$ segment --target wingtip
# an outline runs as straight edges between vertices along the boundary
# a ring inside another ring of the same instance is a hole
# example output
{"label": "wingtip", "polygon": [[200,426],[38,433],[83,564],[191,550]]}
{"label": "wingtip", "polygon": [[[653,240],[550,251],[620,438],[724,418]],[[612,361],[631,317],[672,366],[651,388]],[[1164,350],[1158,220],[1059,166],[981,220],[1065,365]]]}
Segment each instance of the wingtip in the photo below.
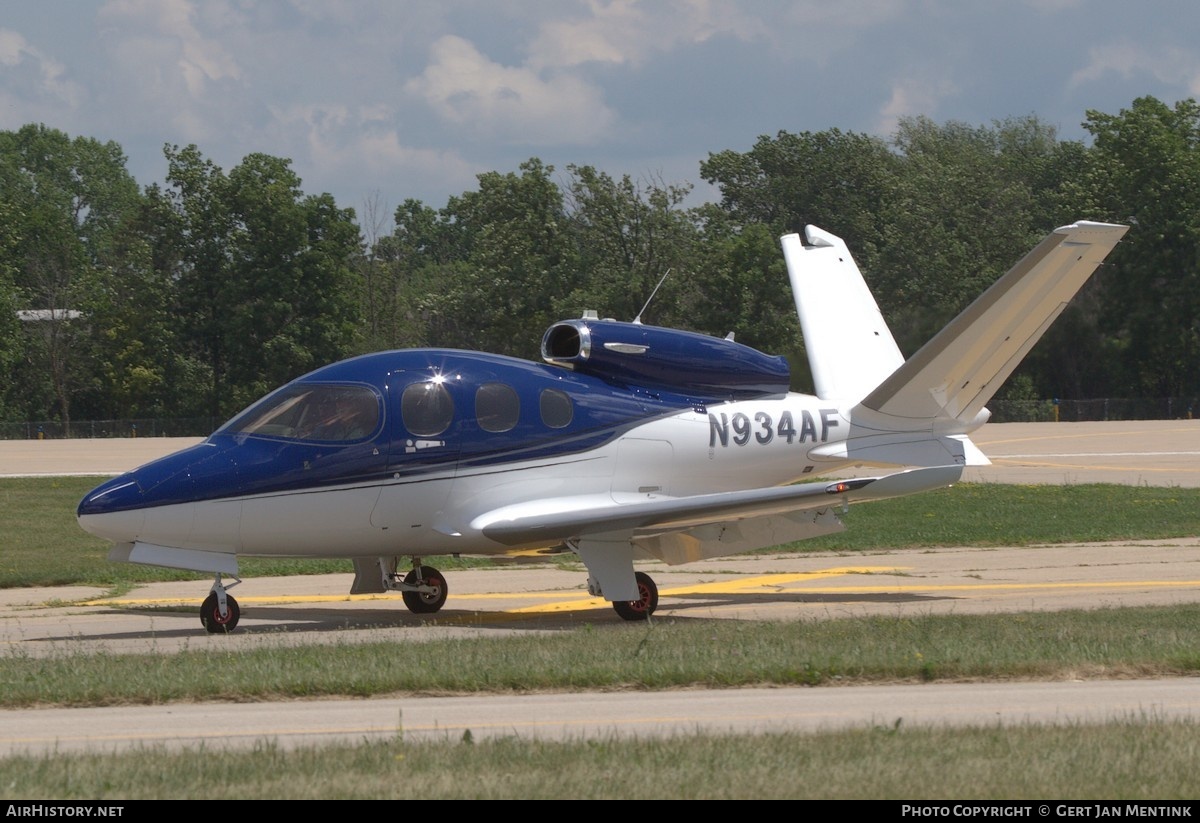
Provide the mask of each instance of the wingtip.
{"label": "wingtip", "polygon": [[840,238],[814,225],[810,224],[804,227],[804,240],[806,245],[817,247],[834,247],[842,242]]}
{"label": "wingtip", "polygon": [[1055,229],[1055,234],[1115,234],[1119,237],[1129,230],[1130,226],[1123,224],[1111,223],[1083,220],[1072,223]]}

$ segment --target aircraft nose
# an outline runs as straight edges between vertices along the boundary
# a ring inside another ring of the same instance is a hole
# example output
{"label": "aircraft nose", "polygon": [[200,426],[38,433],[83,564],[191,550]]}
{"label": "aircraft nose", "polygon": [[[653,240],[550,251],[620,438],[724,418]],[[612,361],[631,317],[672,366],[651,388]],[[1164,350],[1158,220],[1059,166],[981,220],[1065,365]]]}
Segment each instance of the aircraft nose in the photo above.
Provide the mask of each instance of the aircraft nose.
{"label": "aircraft nose", "polygon": [[135,476],[131,472],[105,482],[88,493],[81,501],[77,510],[77,519],[82,528],[93,535],[118,542],[126,542],[134,540],[140,531],[145,517],[143,492]]}
{"label": "aircraft nose", "polygon": [[130,472],[101,484],[86,495],[79,504],[78,515],[102,514],[139,507],[143,500],[143,494],[135,476]]}

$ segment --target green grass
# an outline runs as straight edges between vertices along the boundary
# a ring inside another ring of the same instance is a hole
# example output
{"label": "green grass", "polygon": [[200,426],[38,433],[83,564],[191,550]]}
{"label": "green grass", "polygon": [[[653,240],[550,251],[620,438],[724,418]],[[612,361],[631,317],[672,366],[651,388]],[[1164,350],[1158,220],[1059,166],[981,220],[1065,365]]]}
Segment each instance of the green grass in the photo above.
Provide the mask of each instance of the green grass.
{"label": "green grass", "polygon": [[704,736],[629,741],[615,738],[560,743],[516,738],[438,743],[406,743],[402,728],[390,741],[290,750],[266,743],[244,753],[198,749],[170,753],[157,748],[126,754],[52,755],[0,760],[0,795],[39,799],[111,801],[146,799],[517,799],[716,799],[721,800],[828,799],[897,801],[876,809],[900,817],[898,801],[939,800],[947,807],[970,800],[1055,801],[1120,800],[1193,807],[1197,791],[1198,727],[1189,723],[1162,724],[1135,719],[1100,726],[940,729],[877,727],[814,735]]}
{"label": "green grass", "polygon": [[550,690],[713,688],[1013,679],[1175,676],[1200,674],[1200,603],[1174,606],[983,616],[866,617],[792,622],[668,619],[642,624],[591,626],[551,634],[523,633],[495,638],[440,638],[435,653],[421,653],[415,666],[413,642],[293,646],[289,644],[236,652],[187,650],[171,654],[66,653],[31,657],[12,650],[0,657],[0,707],[108,705],[427,694],[515,693]]}

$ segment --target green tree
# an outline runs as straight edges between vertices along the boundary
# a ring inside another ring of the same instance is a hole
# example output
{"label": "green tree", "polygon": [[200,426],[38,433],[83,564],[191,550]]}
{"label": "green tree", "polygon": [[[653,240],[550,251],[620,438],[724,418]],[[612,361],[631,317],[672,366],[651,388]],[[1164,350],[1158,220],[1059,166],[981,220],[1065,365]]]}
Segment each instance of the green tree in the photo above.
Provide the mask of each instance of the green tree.
{"label": "green tree", "polygon": [[696,318],[681,303],[681,296],[693,287],[691,257],[698,232],[688,213],[681,206],[691,187],[636,183],[627,175],[618,180],[587,165],[567,167],[571,177],[565,192],[568,224],[577,256],[574,287],[568,292],[552,296],[556,317],[579,317],[584,310],[597,310],[602,316],[633,321],[646,307],[645,323],[656,317],[656,325],[692,327]]}
{"label": "green tree", "polygon": [[230,288],[238,299],[238,306],[228,319],[228,329],[239,345],[229,359],[233,404],[243,406],[275,387],[321,365],[340,359],[356,348],[356,335],[360,326],[359,284],[353,265],[360,254],[359,232],[352,210],[338,208],[331,195],[304,196],[289,161],[256,153],[245,158],[229,175],[228,204],[232,216]]}
{"label": "green tree", "polygon": [[227,175],[193,147],[167,147],[171,201],[176,213],[180,259],[178,298],[186,338],[210,378],[207,412],[224,418],[272,388],[318,366],[345,356],[356,348],[362,300],[354,264],[361,252],[359,231],[352,210],[338,208],[331,195],[304,196],[289,161],[261,154],[249,155]]}
{"label": "green tree", "polygon": [[237,307],[234,289],[225,288],[232,278],[230,239],[233,229],[233,219],[226,204],[228,182],[222,170],[203,156],[194,144],[181,149],[177,146],[165,146],[164,153],[168,164],[167,189],[162,192],[176,218],[169,223],[174,236],[167,244],[178,249],[175,297],[183,341],[191,357],[201,363],[209,381],[202,412],[216,418],[228,410],[221,400],[227,393],[229,349],[233,343],[227,327],[229,314]]}
{"label": "green tree", "polygon": [[91,383],[88,352],[89,321],[71,315],[87,302],[90,291],[104,284],[116,237],[139,203],[140,191],[125,167],[126,160],[118,144],[71,136],[33,123],[13,132],[0,132],[0,178],[4,199],[20,222],[15,231],[10,258],[16,263],[14,280],[26,308],[46,312],[47,320],[30,324],[25,360],[13,381],[25,397],[25,410],[28,417],[57,416],[69,432],[72,400],[79,391]]}
{"label": "green tree", "polygon": [[742,154],[728,150],[713,154],[700,165],[703,179],[720,187],[721,205],[738,225],[764,224],[775,234],[802,231],[806,224],[815,224],[845,239],[865,273],[872,271],[882,238],[887,203],[894,198],[898,160],[884,141],[876,137],[833,130],[796,134],[780,131],[774,138],[761,136],[750,151]]}
{"label": "green tree", "polygon": [[202,413],[201,388],[209,384],[201,366],[186,356],[177,316],[175,280],[181,268],[176,215],[169,200],[157,185],[147,188],[141,204],[114,239],[111,257],[102,268],[103,276],[89,288],[82,306],[92,330],[92,390],[85,395],[85,412],[97,419],[161,417],[193,417]]}
{"label": "green tree", "polygon": [[1106,327],[1123,368],[1113,390],[1135,396],[1196,398],[1200,393],[1200,234],[1200,105],[1193,99],[1182,100],[1171,107],[1152,97],[1141,97],[1114,116],[1089,110],[1085,125],[1094,136],[1095,165],[1092,182],[1106,218],[1134,225],[1100,274]]}
{"label": "green tree", "polygon": [[1051,161],[1056,143],[1055,131],[1032,118],[1012,120],[989,127],[974,127],[956,121],[938,125],[926,117],[902,119],[893,140],[901,162],[897,183],[884,215],[887,225],[876,294],[903,352],[912,353],[998,278],[1056,224],[1047,226],[1039,210],[1038,185],[1046,186],[1044,166]]}
{"label": "green tree", "polygon": [[715,334],[734,333],[736,341],[768,353],[787,356],[791,367],[793,390],[812,391],[812,384],[790,284],[777,233],[761,222],[737,227],[718,206],[709,204],[698,208],[695,215],[703,224],[703,241],[696,244],[691,263],[695,288],[687,299],[686,308],[696,328]]}
{"label": "green tree", "polygon": [[[889,144],[873,137],[832,131],[762,137],[748,153],[714,153],[701,167],[705,178],[721,187],[721,207],[735,228],[732,233],[718,220],[709,220],[705,235],[706,252],[713,254],[712,242],[735,256],[742,273],[770,271],[765,245],[736,234],[753,226],[768,226],[773,234],[800,230],[809,222],[831,231],[846,240],[903,352],[910,355],[989,286],[1052,228],[1079,218],[1096,219],[1094,201],[1084,180],[1091,161],[1083,144],[1059,142],[1055,129],[1032,116],[1005,120],[982,128],[955,122],[938,124],[924,117],[903,119]],[[1067,376],[1077,384],[1097,365],[1078,349],[1042,344],[1022,368],[1058,388]],[[1096,314],[1084,300],[1072,312],[1072,331],[1095,331]],[[736,272],[717,258],[707,265],[726,279],[719,292],[737,295]],[[782,300],[757,313],[779,330],[777,319]],[[772,242],[772,252],[778,260],[777,242]]]}
{"label": "green tree", "polygon": [[[895,200],[901,159],[878,137],[832,130],[796,134],[781,131],[773,137],[761,136],[749,152],[721,151],[701,163],[701,176],[721,189],[720,213],[709,208],[702,213],[703,300],[709,311],[722,315],[740,342],[790,358],[793,388],[811,391],[811,380],[778,237],[787,232],[803,232],[805,225],[814,224],[845,239],[872,290],[879,290],[882,283],[880,256],[887,227],[888,205]],[[697,301],[696,312],[707,310]]]}
{"label": "green tree", "polygon": [[554,169],[535,158],[520,164],[521,174],[489,172],[479,176],[479,190],[454,197],[440,215],[443,236],[452,231],[457,240],[455,260],[440,264],[444,278],[437,293],[426,296],[421,309],[430,317],[432,344],[484,350],[531,358],[539,357],[541,332],[555,319],[554,296],[568,293],[577,281],[577,257],[563,203],[563,193],[551,178]]}
{"label": "green tree", "polygon": [[[17,313],[22,302],[16,284],[17,259],[14,251],[17,244],[15,205],[0,199],[0,372],[11,377],[15,375],[24,351],[24,342]],[[23,411],[13,391],[14,381],[10,379],[0,383],[0,421],[23,417]]]}
{"label": "green tree", "polygon": [[367,255],[372,276],[369,282],[365,281],[370,347],[374,349],[404,348],[428,345],[433,340],[455,340],[456,317],[441,304],[440,296],[446,291],[445,283],[457,282],[469,253],[460,242],[466,235],[445,211],[439,212],[414,199],[407,199],[394,211],[394,232],[369,244]]}

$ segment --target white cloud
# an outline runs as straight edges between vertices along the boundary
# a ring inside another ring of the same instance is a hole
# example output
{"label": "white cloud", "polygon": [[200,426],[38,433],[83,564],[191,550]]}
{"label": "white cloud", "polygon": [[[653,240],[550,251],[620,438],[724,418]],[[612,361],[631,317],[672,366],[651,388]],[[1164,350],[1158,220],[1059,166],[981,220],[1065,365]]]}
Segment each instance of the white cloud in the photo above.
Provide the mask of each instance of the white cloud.
{"label": "white cloud", "polygon": [[[481,168],[471,165],[453,148],[428,148],[406,145],[391,124],[397,120],[397,113],[382,104],[357,108],[335,104],[272,108],[274,141],[278,145],[287,147],[284,154],[302,159],[303,166],[318,180],[336,180],[353,183],[355,189],[364,192],[379,188],[382,180],[391,183],[408,181],[408,191],[423,191],[434,185],[449,185],[464,190],[472,187]],[[419,195],[393,192],[400,200]],[[340,203],[354,208],[355,203]]]}
{"label": "white cloud", "polygon": [[717,35],[726,35],[745,40],[765,38],[769,30],[760,19],[742,12],[737,5],[706,0],[676,0],[672,2],[640,2],[636,0],[591,0],[586,4],[587,14],[573,19],[550,20],[541,24],[529,47],[529,65],[536,69],[551,67],[570,67],[594,62],[624,65],[639,65],[651,54],[668,52],[681,45],[701,43]]}
{"label": "white cloud", "polygon": [[[242,72],[237,61],[216,37],[202,33],[195,23],[198,12],[209,26],[218,25],[221,29],[236,28],[241,15],[226,3],[206,2],[197,6],[187,0],[111,0],[100,9],[98,18],[103,34],[112,47],[114,55],[127,67],[149,69],[161,77],[177,76],[190,98],[201,98],[211,90],[213,81],[242,79]],[[159,87],[172,90],[177,87],[173,81]]]}
{"label": "white cloud", "polygon": [[924,115],[936,119],[936,113],[942,101],[957,94],[958,89],[954,82],[945,78],[932,80],[921,78],[909,78],[895,81],[891,85],[891,96],[880,112],[875,128],[875,134],[890,135],[895,134],[900,118]]}
{"label": "white cloud", "polygon": [[1000,5],[946,0],[438,0],[0,0],[0,129],[37,121],[74,134],[114,140],[128,151],[131,170],[143,184],[163,174],[162,145],[195,143],[206,156],[228,168],[253,151],[290,158],[307,191],[330,191],[350,205],[374,189],[395,201],[412,196],[439,207],[447,196],[475,187],[478,172],[511,170],[533,155],[552,165],[592,164],[616,175],[668,169],[670,179],[692,178],[707,153],[752,145],[757,135],[833,128],[891,134],[900,117],[921,115],[978,122],[1029,111],[1052,123],[1078,123],[1088,109],[1115,112],[1142,93],[1170,101],[1200,93],[1200,18],[1188,0],[1133,4],[1125,0],[1022,0]]}
{"label": "white cloud", "polygon": [[14,72],[5,73],[5,86],[15,91],[8,96],[14,102],[23,99],[29,104],[38,107],[61,104],[70,109],[75,108],[84,95],[81,87],[70,79],[65,65],[31,45],[21,34],[7,29],[0,29],[0,65],[15,70],[24,64],[33,70],[24,82],[17,80]]}
{"label": "white cloud", "polygon": [[1099,81],[1111,74],[1126,78],[1134,77],[1140,74],[1148,75],[1160,83],[1184,86],[1189,89],[1191,94],[1200,94],[1200,56],[1195,49],[1188,50],[1173,46],[1156,47],[1149,44],[1138,44],[1127,42],[1089,48],[1087,65],[1073,73],[1068,82],[1070,89]]}
{"label": "white cloud", "polygon": [[488,59],[468,41],[458,36],[443,36],[431,47],[431,63],[420,76],[407,82],[405,90],[422,98],[443,118],[461,130],[468,139],[497,139],[507,142],[531,142],[587,144],[608,136],[616,116],[604,102],[599,88],[567,73],[540,73],[528,68],[503,66]]}
{"label": "white cloud", "polygon": [[4,29],[0,29],[0,63],[9,66],[14,66],[19,63],[28,50],[28,46],[24,38],[18,33]]}

